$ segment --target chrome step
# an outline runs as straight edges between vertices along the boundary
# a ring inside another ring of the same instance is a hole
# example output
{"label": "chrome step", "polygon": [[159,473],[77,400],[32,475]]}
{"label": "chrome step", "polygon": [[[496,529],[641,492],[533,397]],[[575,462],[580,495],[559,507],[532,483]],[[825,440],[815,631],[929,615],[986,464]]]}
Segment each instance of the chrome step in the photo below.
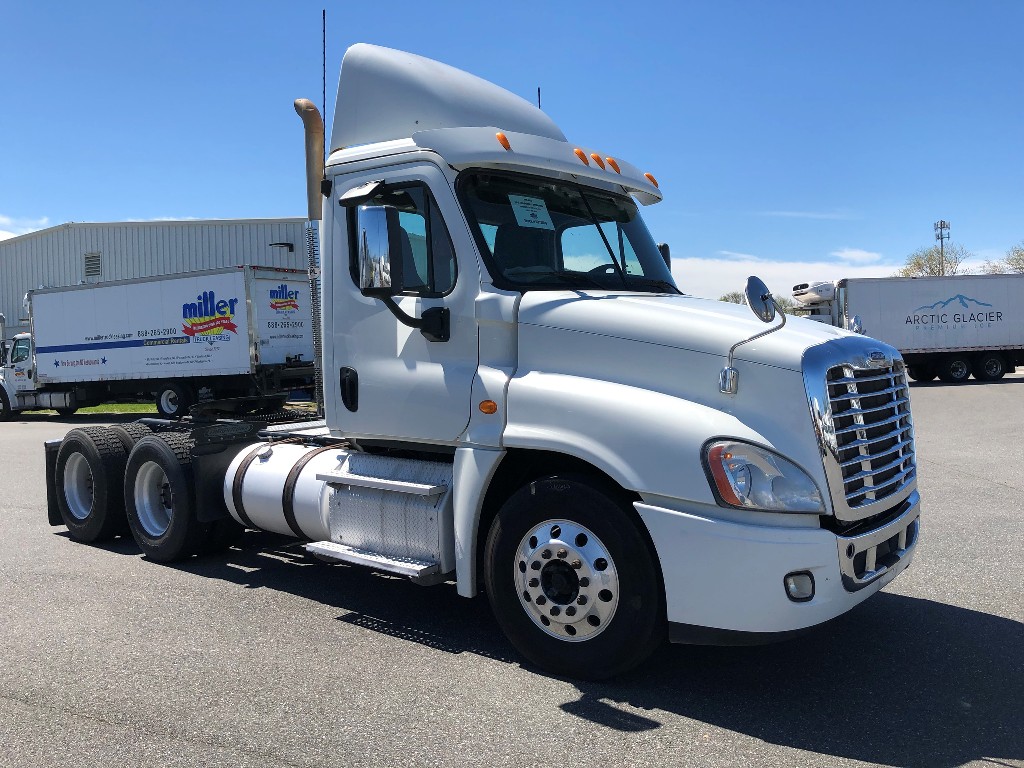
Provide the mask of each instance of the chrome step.
{"label": "chrome step", "polygon": [[304,548],[311,553],[324,558],[370,567],[414,579],[421,579],[441,573],[439,563],[401,557],[387,556],[329,541],[307,543]]}

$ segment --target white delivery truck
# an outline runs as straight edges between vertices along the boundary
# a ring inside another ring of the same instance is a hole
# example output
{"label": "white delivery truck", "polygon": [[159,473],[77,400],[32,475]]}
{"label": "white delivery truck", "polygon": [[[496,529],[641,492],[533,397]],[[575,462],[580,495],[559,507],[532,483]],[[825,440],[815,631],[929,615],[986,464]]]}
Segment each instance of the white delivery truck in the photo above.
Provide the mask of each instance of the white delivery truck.
{"label": "white delivery truck", "polygon": [[751,308],[682,295],[637,209],[662,199],[654,178],[613,155],[570,143],[540,109],[488,82],[419,56],[358,44],[343,59],[329,158],[324,167],[322,121],[310,101],[295,103],[306,127],[310,269],[321,285],[323,421],[279,424],[258,413],[228,418],[200,405],[187,423],[150,420],[126,430],[88,427],[46,444],[50,521],[86,543],[129,530],[148,558],[167,562],[224,547],[243,526],[295,537],[319,558],[382,569],[426,585],[450,580],[467,599],[485,591],[503,630],[526,658],[555,673],[594,678],[615,674],[641,661],[666,637],[679,642],[749,643],[782,638],[843,614],[890,582],[910,563],[918,541],[920,511],[912,421],[903,361],[888,345],[846,331],[776,314],[770,294],[755,278],[747,283]]}
{"label": "white delivery truck", "polygon": [[304,273],[288,269],[242,266],[147,278],[32,291],[26,296],[31,332],[15,335],[0,374],[0,421],[17,411],[54,408],[64,416],[75,412],[79,407],[137,393],[155,393],[158,412],[167,417],[182,416],[196,400],[278,391],[282,386],[304,386],[313,380],[313,349],[308,278]]}
{"label": "white delivery truck", "polygon": [[928,382],[937,376],[945,382],[962,383],[972,375],[981,382],[997,381],[1024,361],[1024,274],[998,275],[962,275],[938,277],[844,279],[834,282],[805,283],[794,286],[792,297],[802,305],[797,314],[837,327],[849,329],[883,341],[899,350],[908,366],[911,379]]}

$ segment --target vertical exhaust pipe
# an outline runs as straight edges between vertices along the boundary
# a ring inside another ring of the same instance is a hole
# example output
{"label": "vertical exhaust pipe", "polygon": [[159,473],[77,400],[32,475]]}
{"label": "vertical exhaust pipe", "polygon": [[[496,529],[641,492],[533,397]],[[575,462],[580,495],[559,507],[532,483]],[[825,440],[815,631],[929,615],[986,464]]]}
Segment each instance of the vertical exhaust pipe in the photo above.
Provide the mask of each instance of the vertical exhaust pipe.
{"label": "vertical exhaust pipe", "polygon": [[314,355],[315,396],[318,419],[324,416],[324,400],[322,356],[321,290],[320,265],[319,230],[316,222],[322,221],[322,207],[321,184],[324,178],[324,124],[317,107],[307,99],[297,99],[294,103],[295,110],[302,120],[304,129],[306,164],[306,186],[308,215],[305,229],[310,289]]}

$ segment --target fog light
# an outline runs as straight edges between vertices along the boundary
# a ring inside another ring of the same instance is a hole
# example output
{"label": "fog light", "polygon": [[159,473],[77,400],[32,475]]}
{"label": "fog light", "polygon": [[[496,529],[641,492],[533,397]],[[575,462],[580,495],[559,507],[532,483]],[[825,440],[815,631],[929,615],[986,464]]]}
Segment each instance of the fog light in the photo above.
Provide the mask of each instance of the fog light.
{"label": "fog light", "polygon": [[809,572],[795,572],[787,575],[784,580],[785,587],[788,597],[795,602],[805,602],[811,600],[814,595],[814,582],[813,575]]}

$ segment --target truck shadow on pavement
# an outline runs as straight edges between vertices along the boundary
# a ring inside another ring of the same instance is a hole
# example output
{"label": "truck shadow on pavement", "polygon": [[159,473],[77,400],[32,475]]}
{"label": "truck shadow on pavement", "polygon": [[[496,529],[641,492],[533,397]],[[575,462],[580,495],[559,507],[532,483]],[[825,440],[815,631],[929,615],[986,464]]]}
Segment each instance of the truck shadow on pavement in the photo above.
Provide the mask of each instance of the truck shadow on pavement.
{"label": "truck shadow on pavement", "polygon": [[[1024,623],[922,599],[883,592],[840,619],[787,642],[766,646],[725,648],[665,645],[641,668],[610,682],[574,682],[580,698],[551,706],[592,723],[623,732],[651,731],[661,727],[665,712],[794,749],[872,763],[903,766],[958,766],[976,759],[1003,766],[1024,759]],[[173,567],[205,577],[228,581],[249,589],[263,588],[286,592],[344,610],[338,621],[449,653],[469,653],[528,668],[502,635],[485,601],[458,598],[453,585],[426,589],[401,579],[343,565],[326,565],[310,559],[293,539],[249,531],[239,546],[222,555],[186,562]],[[138,554],[131,539],[108,546],[108,551]],[[617,704],[644,711],[644,716],[618,708]]]}

